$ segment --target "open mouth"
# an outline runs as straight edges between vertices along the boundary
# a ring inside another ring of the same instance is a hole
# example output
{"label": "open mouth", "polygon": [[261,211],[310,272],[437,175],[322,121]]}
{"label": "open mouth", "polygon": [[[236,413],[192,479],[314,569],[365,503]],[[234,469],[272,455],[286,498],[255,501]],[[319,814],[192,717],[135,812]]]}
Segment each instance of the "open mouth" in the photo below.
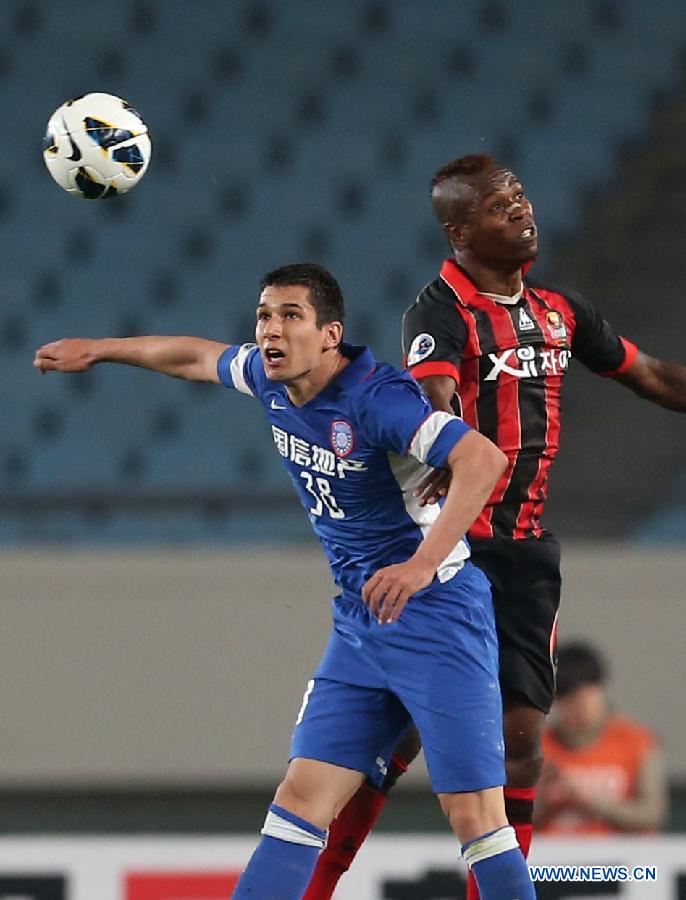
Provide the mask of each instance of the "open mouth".
{"label": "open mouth", "polygon": [[264,350],[264,354],[268,362],[272,364],[275,364],[284,359],[285,355],[283,351],[279,349],[275,348],[268,348]]}
{"label": "open mouth", "polygon": [[524,240],[529,240],[533,239],[536,235],[536,229],[534,225],[531,225],[524,229],[520,234],[520,238]]}

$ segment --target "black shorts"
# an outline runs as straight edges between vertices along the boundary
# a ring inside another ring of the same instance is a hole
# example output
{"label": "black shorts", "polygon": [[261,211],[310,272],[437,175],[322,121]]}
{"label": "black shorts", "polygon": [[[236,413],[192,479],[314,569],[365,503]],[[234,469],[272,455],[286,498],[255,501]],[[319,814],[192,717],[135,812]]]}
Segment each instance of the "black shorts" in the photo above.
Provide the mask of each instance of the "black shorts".
{"label": "black shorts", "polygon": [[500,650],[500,683],[503,694],[514,692],[524,695],[531,704],[545,713],[549,712],[555,692],[556,648],[556,629],[561,587],[559,544],[552,534],[545,532],[541,537],[516,540],[502,538],[470,540],[473,562],[484,571],[491,582]]}

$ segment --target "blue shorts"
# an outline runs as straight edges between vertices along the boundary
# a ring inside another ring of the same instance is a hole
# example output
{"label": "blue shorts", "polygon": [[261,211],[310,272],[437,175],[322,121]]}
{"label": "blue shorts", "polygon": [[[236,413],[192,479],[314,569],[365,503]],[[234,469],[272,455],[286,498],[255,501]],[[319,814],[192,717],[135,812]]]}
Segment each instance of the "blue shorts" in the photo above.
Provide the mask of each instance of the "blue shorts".
{"label": "blue shorts", "polygon": [[501,694],[498,681],[498,652],[489,582],[480,570],[469,563],[450,581],[440,586],[437,582],[408,603],[396,624],[380,626],[358,597],[342,594],[334,600],[334,628],[321,661],[307,689],[292,738],[291,757],[316,759],[361,772],[380,785],[395,746],[411,722],[418,727],[434,792],[447,793],[481,790],[505,784]]}

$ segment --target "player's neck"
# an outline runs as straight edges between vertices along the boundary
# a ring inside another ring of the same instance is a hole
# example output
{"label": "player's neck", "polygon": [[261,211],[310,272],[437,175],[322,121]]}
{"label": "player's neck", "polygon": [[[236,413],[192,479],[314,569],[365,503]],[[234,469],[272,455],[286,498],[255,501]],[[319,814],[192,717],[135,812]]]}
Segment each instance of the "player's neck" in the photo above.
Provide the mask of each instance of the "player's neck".
{"label": "player's neck", "polygon": [[320,393],[330,382],[334,380],[349,363],[349,358],[342,354],[339,348],[335,348],[322,354],[321,362],[317,367],[310,370],[286,385],[287,392],[290,400],[295,406],[300,407],[307,403]]}
{"label": "player's neck", "polygon": [[520,267],[514,268],[510,266],[502,268],[495,268],[490,264],[485,263],[466,253],[455,254],[457,263],[463,268],[478,290],[482,292],[507,296],[513,296],[522,290],[522,275]]}

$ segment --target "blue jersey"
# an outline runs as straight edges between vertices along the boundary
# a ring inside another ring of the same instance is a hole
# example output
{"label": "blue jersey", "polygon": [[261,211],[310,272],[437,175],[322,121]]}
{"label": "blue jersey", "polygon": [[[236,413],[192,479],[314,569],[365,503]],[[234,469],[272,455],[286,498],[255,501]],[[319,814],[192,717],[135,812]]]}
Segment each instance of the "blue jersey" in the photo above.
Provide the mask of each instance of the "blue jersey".
{"label": "blue jersey", "polygon": [[[271,426],[274,442],[327,555],[336,585],[346,592],[359,595],[366,580],[381,567],[409,560],[440,512],[438,505],[420,506],[413,492],[432,467],[442,467],[456,443],[471,429],[459,418],[433,409],[413,378],[387,364],[376,362],[369,348],[342,345],[342,353],[351,360],[341,373],[310,401],[299,407],[291,403],[284,384],[267,379],[259,350],[254,344],[231,345],[217,361],[220,383],[260,399]],[[458,572],[470,554],[466,541],[462,538],[436,571],[439,582],[446,582]]]}

